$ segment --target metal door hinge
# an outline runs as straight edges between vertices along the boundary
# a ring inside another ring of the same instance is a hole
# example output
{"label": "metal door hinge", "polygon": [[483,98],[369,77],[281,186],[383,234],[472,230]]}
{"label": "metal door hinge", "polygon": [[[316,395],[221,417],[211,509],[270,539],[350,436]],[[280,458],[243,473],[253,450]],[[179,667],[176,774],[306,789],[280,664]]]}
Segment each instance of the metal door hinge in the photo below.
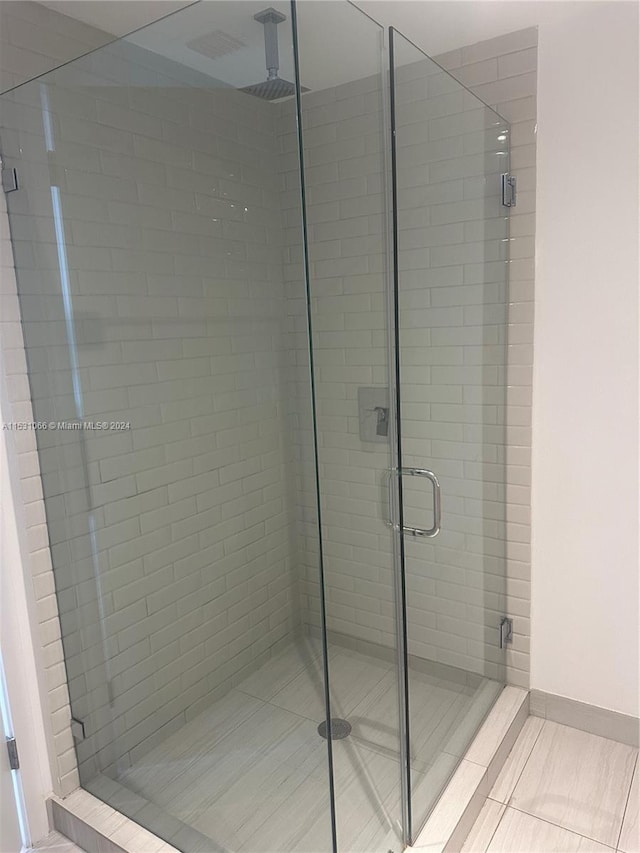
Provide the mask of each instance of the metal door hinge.
{"label": "metal door hinge", "polygon": [[19,189],[18,173],[16,168],[3,166],[1,171],[2,177],[2,187],[5,193],[9,193]]}
{"label": "metal door hinge", "polygon": [[71,731],[74,738],[77,742],[83,741],[86,737],[86,733],[84,723],[76,718],[71,717]]}
{"label": "metal door hinge", "polygon": [[513,642],[513,619],[504,616],[500,623],[499,630],[499,646],[501,649],[506,647],[507,644]]}
{"label": "metal door hinge", "polygon": [[10,768],[13,770],[18,770],[20,766],[16,740],[14,737],[6,737],[6,743],[9,760]]}
{"label": "metal door hinge", "polygon": [[508,207],[516,207],[516,194],[517,184],[516,177],[507,173],[501,175],[502,189],[502,205]]}

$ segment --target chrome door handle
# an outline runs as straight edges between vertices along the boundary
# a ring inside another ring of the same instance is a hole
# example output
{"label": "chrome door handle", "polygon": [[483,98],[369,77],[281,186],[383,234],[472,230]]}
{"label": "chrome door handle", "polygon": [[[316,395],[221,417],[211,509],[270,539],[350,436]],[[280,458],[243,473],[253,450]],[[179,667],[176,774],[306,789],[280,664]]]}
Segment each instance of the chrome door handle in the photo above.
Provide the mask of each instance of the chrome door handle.
{"label": "chrome door handle", "polygon": [[433,538],[440,532],[441,518],[441,489],[439,481],[436,475],[428,469],[416,468],[402,468],[401,474],[410,476],[425,477],[431,481],[433,492],[433,507],[434,515],[433,526],[429,528],[403,527],[403,533],[417,537]]}

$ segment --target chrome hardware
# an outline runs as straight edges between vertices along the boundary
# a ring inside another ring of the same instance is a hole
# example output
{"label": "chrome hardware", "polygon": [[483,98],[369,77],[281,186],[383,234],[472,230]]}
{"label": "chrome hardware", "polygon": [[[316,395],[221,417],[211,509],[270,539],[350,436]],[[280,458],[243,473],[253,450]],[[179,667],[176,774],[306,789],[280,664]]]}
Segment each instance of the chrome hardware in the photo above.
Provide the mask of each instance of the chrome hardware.
{"label": "chrome hardware", "polygon": [[516,177],[507,173],[502,173],[501,178],[502,205],[506,207],[516,207],[516,190],[517,186]]}
{"label": "chrome hardware", "polygon": [[386,476],[387,500],[387,504],[388,514],[384,524],[397,530],[397,524],[394,524],[393,520],[394,516],[393,507],[393,488],[394,482],[393,477],[396,472],[394,468],[385,472],[384,476]]}
{"label": "chrome hardware", "polygon": [[72,735],[76,742],[82,742],[86,737],[86,733],[84,723],[80,720],[71,716],[71,729]]}
{"label": "chrome hardware", "polygon": [[[401,475],[424,477],[431,481],[433,490],[434,525],[430,528],[403,527],[403,532],[411,536],[433,538],[439,534],[441,527],[441,489],[439,481],[436,475],[428,469],[412,468],[401,469]],[[392,499],[392,495],[393,475],[396,471],[388,471],[388,518],[386,521],[387,526],[396,527],[393,522]]]}
{"label": "chrome hardware", "polygon": [[376,414],[377,418],[376,427],[376,435],[381,436],[388,436],[389,420],[389,407],[376,406],[373,410]]}
{"label": "chrome hardware", "polygon": [[16,739],[13,737],[6,737],[6,743],[9,760],[10,770],[18,770],[20,767]]}
{"label": "chrome hardware", "polygon": [[272,7],[270,7],[254,15],[254,20],[262,24],[264,28],[265,57],[269,80],[278,79],[279,63],[277,25],[286,20],[286,16]]}
{"label": "chrome hardware", "polygon": [[513,619],[504,616],[500,623],[499,630],[499,646],[501,649],[505,648],[507,644],[513,642]]}
{"label": "chrome hardware", "polygon": [[360,440],[364,442],[388,443],[389,425],[391,421],[389,391],[387,387],[381,386],[358,388],[358,409],[359,431]]}
{"label": "chrome hardware", "polygon": [[19,189],[19,185],[17,169],[10,167],[4,166],[1,171],[2,179],[2,187],[5,193],[9,193]]}
{"label": "chrome hardware", "polygon": [[411,536],[432,538],[438,535],[440,531],[441,519],[441,491],[440,484],[436,475],[428,469],[414,468],[406,468],[401,471],[402,475],[425,477],[431,481],[433,490],[433,500],[434,522],[432,528],[403,527],[403,532]]}

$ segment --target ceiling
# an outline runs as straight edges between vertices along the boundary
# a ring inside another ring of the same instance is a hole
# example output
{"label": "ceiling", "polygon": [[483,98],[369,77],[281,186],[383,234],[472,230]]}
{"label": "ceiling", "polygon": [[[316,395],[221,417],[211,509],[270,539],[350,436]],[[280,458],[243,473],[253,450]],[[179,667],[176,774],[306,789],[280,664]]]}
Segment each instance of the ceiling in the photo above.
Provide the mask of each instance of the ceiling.
{"label": "ceiling", "polygon": [[393,26],[432,56],[519,30],[557,20],[570,14],[584,2],[598,2],[598,0],[355,0],[358,6],[386,26]]}
{"label": "ceiling", "polygon": [[[204,0],[132,35],[128,40],[155,53],[199,71],[234,87],[242,87],[266,80],[266,73],[263,25],[254,20],[254,15],[271,6],[288,18],[278,26],[280,69],[280,77],[294,81],[293,39],[290,20],[291,10],[289,0]],[[381,67],[380,40],[381,28],[344,0],[306,0],[298,6],[298,27],[302,84],[314,91],[378,73]],[[357,42],[358,51],[352,50]]]}
{"label": "ceiling", "polygon": [[[371,18],[385,26],[393,25],[429,54],[434,55],[533,25],[568,12],[582,0],[357,0],[357,5],[340,0],[298,0],[299,38],[302,83],[314,91],[380,72],[380,28]],[[252,16],[269,5],[291,17],[289,0],[203,0],[193,3],[176,0],[47,0],[44,5],[118,36],[138,30],[128,37],[131,42],[237,88],[261,81],[266,78],[263,28]],[[293,81],[293,51],[290,23],[279,25],[280,57],[280,76]]]}
{"label": "ceiling", "polygon": [[[355,0],[358,6],[385,26],[394,25],[432,55],[537,24],[562,12],[562,7],[578,6],[583,0],[490,0]],[[123,35],[191,4],[192,0],[44,0],[44,5],[116,35]],[[344,0],[322,0],[324,6]],[[246,0],[233,0],[234,6],[242,6]],[[217,0],[200,0],[204,4],[216,4]],[[300,7],[314,0],[299,0]],[[264,6],[272,5],[270,0],[265,0]]]}
{"label": "ceiling", "polygon": [[192,0],[50,0],[43,0],[42,4],[61,13],[118,36],[126,35],[134,30],[153,22],[181,8],[188,6]]}

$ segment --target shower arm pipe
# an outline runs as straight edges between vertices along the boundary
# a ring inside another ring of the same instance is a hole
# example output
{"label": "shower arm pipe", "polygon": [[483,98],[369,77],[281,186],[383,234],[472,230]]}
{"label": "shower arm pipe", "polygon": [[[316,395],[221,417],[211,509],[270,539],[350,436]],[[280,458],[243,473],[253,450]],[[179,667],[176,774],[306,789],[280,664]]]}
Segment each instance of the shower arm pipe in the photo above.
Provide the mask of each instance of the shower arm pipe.
{"label": "shower arm pipe", "polygon": [[273,8],[269,8],[255,15],[254,19],[262,24],[264,28],[265,54],[265,58],[268,75],[268,80],[278,79],[279,63],[279,56],[277,28],[278,24],[286,20],[286,16]]}

